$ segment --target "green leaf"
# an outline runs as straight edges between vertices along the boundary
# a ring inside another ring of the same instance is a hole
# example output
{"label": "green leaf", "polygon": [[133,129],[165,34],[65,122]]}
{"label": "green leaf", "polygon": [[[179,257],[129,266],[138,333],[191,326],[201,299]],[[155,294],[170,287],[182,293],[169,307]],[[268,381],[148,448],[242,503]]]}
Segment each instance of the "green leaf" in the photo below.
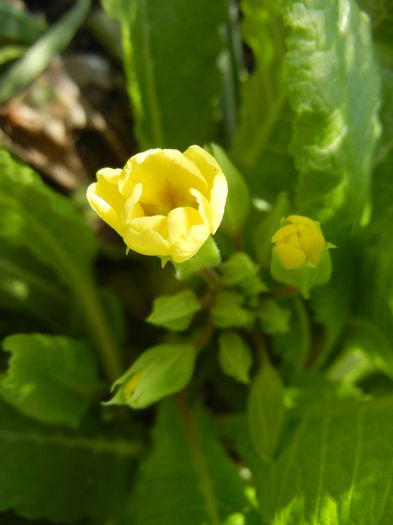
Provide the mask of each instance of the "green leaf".
{"label": "green leaf", "polygon": [[92,279],[92,261],[97,249],[93,233],[74,209],[70,200],[58,194],[45,185],[37,174],[25,165],[14,160],[4,149],[0,149],[0,204],[2,211],[0,215],[0,238],[17,247],[22,247],[32,253],[35,259],[52,270],[59,280],[73,293],[83,325],[102,361],[106,374],[114,381],[121,373],[117,346],[101,304],[99,294]]}
{"label": "green leaf", "polygon": [[272,203],[279,192],[288,191],[293,187],[295,172],[292,160],[287,150],[291,134],[290,123],[291,117],[286,99],[283,62],[285,53],[285,43],[286,35],[280,10],[282,1],[256,0],[241,0],[240,5],[243,17],[241,25],[242,39],[250,48],[252,53],[251,73],[243,71],[242,77],[245,81],[240,86],[240,102],[238,127],[231,153],[235,163],[241,170],[253,192]]}
{"label": "green leaf", "polygon": [[236,252],[232,257],[220,265],[220,269],[222,276],[222,281],[224,285],[230,286],[238,284],[247,279],[257,274],[259,269],[258,267],[246,253],[242,252]]}
{"label": "green leaf", "polygon": [[[135,525],[185,525],[249,523],[248,516],[251,510],[245,496],[245,487],[236,469],[212,431],[212,425],[202,408],[190,409],[179,403],[178,411],[173,404],[165,403],[161,407],[153,436],[154,442],[153,452],[142,465],[141,477],[134,499],[136,508],[131,514],[135,521]],[[240,516],[239,521],[229,521],[236,515]]]}
{"label": "green leaf", "polygon": [[198,272],[206,268],[217,266],[221,262],[221,257],[218,249],[211,235],[196,254],[190,259],[182,263],[173,263],[176,270],[176,277],[181,280],[186,279]]}
{"label": "green leaf", "polygon": [[0,104],[4,103],[14,96],[43,72],[57,54],[64,50],[69,43],[84,20],[90,7],[91,0],[80,0],[76,6],[42,36],[25,54],[22,58],[8,69],[0,78]]}
{"label": "green leaf", "polygon": [[218,29],[227,19],[227,2],[222,0],[212,3],[208,0],[184,3],[183,0],[168,0],[163,7],[161,0],[137,0],[133,2],[109,1],[104,2],[110,13],[118,17],[122,22],[124,55],[128,92],[130,96],[136,121],[136,133],[142,148],[155,147],[175,147],[183,150],[191,144],[202,144],[214,138],[217,126],[214,117],[215,105],[221,93],[223,83],[216,63],[223,46]]}
{"label": "green leaf", "polygon": [[68,320],[66,313],[70,310],[71,300],[65,288],[58,283],[55,274],[48,268],[43,266],[27,251],[22,248],[15,247],[3,239],[0,245],[0,306],[14,312],[27,312],[33,317],[42,321],[45,325],[59,332],[65,333]]}
{"label": "green leaf", "polygon": [[251,384],[248,403],[248,423],[250,434],[256,450],[261,458],[265,460],[271,459],[277,447],[284,419],[284,388],[280,377],[278,373],[271,365],[267,363],[261,369]]}
{"label": "green leaf", "polygon": [[284,6],[285,21],[290,26],[291,34],[287,43],[288,91],[291,105],[296,114],[293,127],[293,137],[291,148],[300,175],[296,194],[299,211],[305,215],[324,220],[335,214],[339,209],[343,209],[352,222],[360,222],[368,196],[371,163],[376,142],[380,132],[377,113],[380,105],[380,86],[379,75],[374,58],[368,17],[360,11],[354,0],[323,0],[310,0],[300,3],[296,0],[287,0]]}
{"label": "green leaf", "polygon": [[243,340],[236,332],[227,331],[220,334],[219,341],[219,360],[220,366],[224,373],[234,378],[243,383],[249,383],[249,371],[252,364],[252,355],[249,347],[245,344]]}
{"label": "green leaf", "polygon": [[82,433],[67,432],[59,428],[49,428],[20,415],[10,407],[0,401],[0,461],[2,466],[0,473],[0,511],[13,508],[18,514],[31,519],[44,518],[56,522],[76,522],[90,517],[94,524],[111,517],[118,512],[129,490],[129,471],[133,461],[141,452],[140,444],[129,438],[122,438],[89,429]]}
{"label": "green leaf", "polygon": [[18,58],[24,54],[26,50],[26,46],[21,46],[12,45],[8,46],[3,46],[0,50],[0,66],[14,60]]}
{"label": "green leaf", "polygon": [[113,388],[117,388],[115,395],[107,404],[126,404],[135,409],[142,409],[158,401],[162,398],[182,390],[190,381],[193,373],[195,357],[194,346],[185,344],[162,344],[146,350],[124,374],[114,383]]}
{"label": "green leaf", "polygon": [[268,334],[285,333],[289,331],[290,310],[279,306],[274,300],[265,299],[260,302],[256,314],[261,326],[262,331]]}
{"label": "green leaf", "polygon": [[254,313],[243,307],[244,299],[243,295],[233,291],[225,290],[221,290],[216,294],[215,302],[211,310],[211,315],[216,326],[220,328],[250,328],[254,321]]}
{"label": "green leaf", "polygon": [[[353,302],[357,300],[356,296],[360,283],[366,282],[359,275],[359,271],[366,256],[362,252],[360,239],[355,236],[349,228],[342,228],[341,232],[334,240],[338,247],[331,252],[332,260],[332,274],[327,286],[312,289],[310,303],[316,322],[324,328],[322,337],[319,341],[319,355],[315,356],[318,360],[315,366],[320,367],[326,362],[338,343],[348,320],[352,313]],[[364,291],[369,291],[369,284]],[[371,277],[372,273],[367,276]]]}
{"label": "green leaf", "polygon": [[3,39],[8,39],[14,41],[19,41],[29,43],[33,42],[46,30],[47,26],[45,20],[39,16],[34,15],[25,9],[4,2],[0,4],[0,37]]}
{"label": "green leaf", "polygon": [[94,394],[100,385],[97,373],[96,363],[88,347],[82,342],[60,336],[56,337],[38,334],[18,334],[6,338],[3,342],[3,349],[12,355],[7,373],[0,383],[0,394],[5,400],[23,413],[46,423],[61,423],[77,427],[94,398]]}
{"label": "green leaf", "polygon": [[188,328],[195,312],[201,309],[201,305],[193,290],[185,290],[172,296],[162,296],[155,299],[152,312],[147,319],[147,321],[155,325],[164,327],[170,330],[177,331],[183,331]]}
{"label": "green leaf", "polygon": [[231,234],[235,235],[240,233],[247,218],[250,210],[250,195],[245,181],[241,174],[230,160],[222,148],[215,144],[211,144],[208,150],[215,158],[221,167],[224,174],[227,180],[228,186],[228,194],[225,207],[225,211],[221,225],[222,228]]}
{"label": "green leaf", "polygon": [[279,115],[285,100],[283,85],[283,79],[282,62],[285,50],[280,9],[280,2],[271,2],[264,0],[241,0],[241,8],[243,16],[241,28],[243,37],[252,50],[255,63],[255,67],[243,84],[241,92],[241,103],[239,115],[239,125],[233,150],[235,158],[241,158],[244,164],[251,166],[257,163],[266,146],[266,142]]}
{"label": "green leaf", "polygon": [[368,525],[372,523],[389,524],[393,513],[393,501],[391,497],[391,480],[393,472],[390,459],[390,450],[393,437],[393,397],[365,402],[335,402],[312,409],[304,414],[287,445],[276,462],[270,465],[260,476],[261,497],[265,503],[263,510],[265,521],[273,525],[286,524],[308,524],[329,525],[337,523]]}

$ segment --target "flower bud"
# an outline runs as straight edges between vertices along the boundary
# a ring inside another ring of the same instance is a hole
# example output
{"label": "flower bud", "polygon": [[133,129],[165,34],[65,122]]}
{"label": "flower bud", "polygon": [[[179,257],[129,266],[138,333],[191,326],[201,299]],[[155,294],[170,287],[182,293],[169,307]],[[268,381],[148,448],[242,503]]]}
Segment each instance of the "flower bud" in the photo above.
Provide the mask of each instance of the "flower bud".
{"label": "flower bud", "polygon": [[135,409],[144,408],[158,401],[162,398],[179,391],[187,385],[192,376],[195,358],[194,346],[187,344],[162,344],[149,349],[139,356],[132,366],[114,383],[113,387],[116,391],[112,399],[104,404],[109,405],[127,405]]}
{"label": "flower bud", "polygon": [[271,262],[271,275],[277,281],[297,288],[305,298],[309,298],[311,289],[324,284],[329,280],[331,273],[331,259],[329,250],[335,246],[326,242],[318,223],[306,217],[295,215],[291,215],[282,222],[283,226],[273,235],[272,240],[274,244]]}
{"label": "flower bud", "polygon": [[318,266],[325,248],[326,243],[318,223],[306,217],[296,215],[292,215],[287,218],[286,224],[276,231],[272,238],[274,245],[273,249],[278,255],[282,266],[288,270],[295,270],[306,265]]}

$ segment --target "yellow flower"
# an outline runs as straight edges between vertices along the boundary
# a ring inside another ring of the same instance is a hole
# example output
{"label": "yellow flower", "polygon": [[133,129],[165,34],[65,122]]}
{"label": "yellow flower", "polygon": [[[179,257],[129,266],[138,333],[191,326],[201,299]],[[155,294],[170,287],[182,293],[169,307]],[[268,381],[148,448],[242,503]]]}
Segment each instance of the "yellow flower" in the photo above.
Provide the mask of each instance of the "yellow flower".
{"label": "yellow flower", "polygon": [[318,223],[306,217],[296,215],[292,215],[287,218],[287,224],[281,227],[272,237],[272,241],[275,245],[273,248],[278,255],[282,266],[288,270],[294,270],[306,265],[310,265],[317,266],[319,263],[326,244],[325,240]]}
{"label": "yellow flower", "polygon": [[87,191],[89,203],[99,216],[122,236],[126,245],[138,253],[163,257],[170,256],[177,264],[186,261],[198,251],[211,234],[215,233],[223,217],[228,188],[226,179],[220,167],[213,157],[200,147],[193,144],[183,153],[173,149],[151,149],[130,158],[123,169],[104,168],[97,172],[97,182],[90,185]]}

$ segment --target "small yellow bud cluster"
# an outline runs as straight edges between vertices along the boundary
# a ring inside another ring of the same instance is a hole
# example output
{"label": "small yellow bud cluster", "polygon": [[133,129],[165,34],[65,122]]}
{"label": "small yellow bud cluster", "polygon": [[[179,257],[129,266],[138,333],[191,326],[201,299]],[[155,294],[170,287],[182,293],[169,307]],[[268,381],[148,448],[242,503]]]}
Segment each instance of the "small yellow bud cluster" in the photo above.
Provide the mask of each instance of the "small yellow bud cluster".
{"label": "small yellow bud cluster", "polygon": [[295,270],[306,265],[311,266],[317,266],[319,263],[326,244],[325,240],[318,223],[306,217],[296,215],[292,215],[287,218],[287,223],[283,226],[273,235],[272,240],[274,244],[274,250],[278,255],[282,266],[288,270]]}

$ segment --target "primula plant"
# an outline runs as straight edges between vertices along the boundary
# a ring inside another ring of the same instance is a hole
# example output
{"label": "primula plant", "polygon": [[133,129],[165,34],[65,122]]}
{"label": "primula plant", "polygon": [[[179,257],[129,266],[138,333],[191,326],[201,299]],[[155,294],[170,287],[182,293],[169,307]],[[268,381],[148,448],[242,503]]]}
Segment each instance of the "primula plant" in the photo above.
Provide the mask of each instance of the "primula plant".
{"label": "primula plant", "polygon": [[[101,4],[80,0],[47,21],[32,2],[0,4],[0,141],[0,336],[0,524],[17,525],[62,523],[84,525],[390,525],[393,521],[392,462],[393,422],[393,246],[390,229],[393,218],[393,11],[389,1],[347,0],[188,0],[102,0]],[[109,84],[113,99],[110,113],[121,115],[115,132],[101,95],[84,100],[93,77],[95,87]],[[88,41],[101,59],[77,67],[78,52]],[[83,125],[95,135],[88,147],[80,147]]]}

